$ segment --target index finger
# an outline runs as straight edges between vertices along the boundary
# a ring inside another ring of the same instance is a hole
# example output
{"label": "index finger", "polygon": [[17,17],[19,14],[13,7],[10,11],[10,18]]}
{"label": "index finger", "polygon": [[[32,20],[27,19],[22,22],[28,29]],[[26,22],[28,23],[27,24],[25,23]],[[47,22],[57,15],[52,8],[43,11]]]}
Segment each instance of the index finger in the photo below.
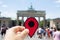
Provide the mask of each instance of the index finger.
{"label": "index finger", "polygon": [[23,26],[14,26],[16,27],[12,27],[11,30],[16,33],[16,32],[21,31],[22,31],[26,28]]}

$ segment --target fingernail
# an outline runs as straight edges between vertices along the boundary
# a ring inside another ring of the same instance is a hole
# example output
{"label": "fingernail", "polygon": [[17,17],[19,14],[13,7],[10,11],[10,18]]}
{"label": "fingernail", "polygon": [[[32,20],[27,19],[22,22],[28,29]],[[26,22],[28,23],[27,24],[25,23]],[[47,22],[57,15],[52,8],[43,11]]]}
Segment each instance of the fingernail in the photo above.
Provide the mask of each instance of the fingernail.
{"label": "fingernail", "polygon": [[29,29],[27,29],[26,30],[29,34]]}

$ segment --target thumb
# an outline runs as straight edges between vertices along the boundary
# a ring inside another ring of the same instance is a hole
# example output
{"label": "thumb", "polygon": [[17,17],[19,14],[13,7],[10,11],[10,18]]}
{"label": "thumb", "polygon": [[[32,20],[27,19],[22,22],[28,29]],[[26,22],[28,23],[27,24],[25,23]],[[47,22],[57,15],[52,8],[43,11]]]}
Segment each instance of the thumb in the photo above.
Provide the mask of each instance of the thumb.
{"label": "thumb", "polygon": [[21,37],[24,38],[28,35],[29,31],[28,29],[25,29],[23,32],[22,30]]}
{"label": "thumb", "polygon": [[23,32],[18,33],[17,37],[16,35],[17,40],[21,40],[19,39],[24,40],[24,38],[28,35],[29,31],[30,30],[26,29],[22,31]]}

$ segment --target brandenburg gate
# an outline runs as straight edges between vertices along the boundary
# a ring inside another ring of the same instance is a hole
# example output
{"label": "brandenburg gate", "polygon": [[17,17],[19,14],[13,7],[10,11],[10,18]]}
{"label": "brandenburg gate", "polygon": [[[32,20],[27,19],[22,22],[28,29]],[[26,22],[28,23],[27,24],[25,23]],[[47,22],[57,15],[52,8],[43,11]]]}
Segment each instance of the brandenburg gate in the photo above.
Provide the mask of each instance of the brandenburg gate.
{"label": "brandenburg gate", "polygon": [[[23,18],[21,19],[24,20],[24,17],[28,17],[26,18],[33,17],[38,17],[39,21],[38,22],[40,22],[40,17],[43,17],[44,22],[43,26],[44,28],[46,26],[45,22],[45,18],[46,14],[45,11],[38,11],[34,10],[32,6],[29,8],[29,10],[22,11],[18,10],[17,13],[17,25],[19,25],[19,21],[18,21],[20,16],[21,17]],[[22,27],[24,23],[23,24],[23,20],[22,23]],[[39,24],[40,24],[41,23],[39,23]]]}

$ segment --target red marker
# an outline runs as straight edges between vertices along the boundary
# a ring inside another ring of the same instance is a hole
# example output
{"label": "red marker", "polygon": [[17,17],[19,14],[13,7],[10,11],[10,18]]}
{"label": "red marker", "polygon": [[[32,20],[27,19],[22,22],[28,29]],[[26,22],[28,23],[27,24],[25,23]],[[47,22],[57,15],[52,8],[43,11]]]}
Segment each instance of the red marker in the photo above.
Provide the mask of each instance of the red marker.
{"label": "red marker", "polygon": [[36,31],[36,30],[38,27],[38,21],[33,17],[28,18],[25,22],[24,25],[28,30],[29,28],[29,36],[32,37]]}

